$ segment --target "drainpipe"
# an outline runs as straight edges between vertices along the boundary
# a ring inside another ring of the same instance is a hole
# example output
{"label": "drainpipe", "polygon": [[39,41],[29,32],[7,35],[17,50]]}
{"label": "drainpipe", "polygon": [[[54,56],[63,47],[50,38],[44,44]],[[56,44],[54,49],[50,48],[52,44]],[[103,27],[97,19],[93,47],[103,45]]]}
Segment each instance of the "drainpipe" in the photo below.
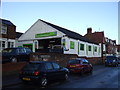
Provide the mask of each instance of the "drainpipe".
{"label": "drainpipe", "polygon": [[103,59],[104,61],[103,56],[103,43],[101,43],[101,54],[102,60],[102,64],[104,64],[104,62]]}
{"label": "drainpipe", "polygon": [[35,52],[35,41],[33,39],[33,44],[32,51]]}

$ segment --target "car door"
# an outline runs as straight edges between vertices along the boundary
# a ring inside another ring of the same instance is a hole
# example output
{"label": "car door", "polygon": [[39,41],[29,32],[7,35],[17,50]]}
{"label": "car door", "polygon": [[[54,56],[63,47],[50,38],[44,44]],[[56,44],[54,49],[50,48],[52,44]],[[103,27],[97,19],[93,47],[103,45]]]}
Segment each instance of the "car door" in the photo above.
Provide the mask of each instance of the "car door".
{"label": "car door", "polygon": [[61,68],[59,64],[58,66],[58,64],[53,62],[52,64],[55,71],[55,73],[54,71],[56,79],[60,79],[63,78],[64,74],[64,72],[62,68]]}
{"label": "car door", "polygon": [[26,59],[26,53],[24,48],[19,48],[18,51],[18,58],[22,60],[20,61],[25,61]]}
{"label": "car door", "polygon": [[82,59],[83,69],[84,67],[84,72],[87,72],[89,69],[88,65],[88,61],[84,59],[83,61]]}
{"label": "car door", "polygon": [[48,62],[46,64],[45,62],[46,74],[47,78],[50,80],[55,80],[56,78],[55,71],[53,67],[52,63]]}

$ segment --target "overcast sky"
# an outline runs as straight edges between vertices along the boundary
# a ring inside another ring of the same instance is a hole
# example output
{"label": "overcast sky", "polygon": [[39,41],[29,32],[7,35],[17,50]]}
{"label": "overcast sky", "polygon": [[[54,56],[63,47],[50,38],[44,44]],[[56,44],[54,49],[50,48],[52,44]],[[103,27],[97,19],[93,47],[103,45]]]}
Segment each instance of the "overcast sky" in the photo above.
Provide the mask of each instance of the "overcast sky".
{"label": "overcast sky", "polygon": [[93,28],[93,32],[98,31],[104,31],[105,35],[105,37],[107,37],[114,40],[117,40],[118,43],[118,3],[116,2],[3,2],[2,5],[2,17],[3,19],[7,19],[14,23],[15,24],[17,28],[16,27],[17,32],[23,32],[23,33],[31,27],[38,19],[42,19],[43,20],[57,25],[68,29],[78,33],[82,35],[85,35],[87,31],[85,30],[89,27],[91,27]]}

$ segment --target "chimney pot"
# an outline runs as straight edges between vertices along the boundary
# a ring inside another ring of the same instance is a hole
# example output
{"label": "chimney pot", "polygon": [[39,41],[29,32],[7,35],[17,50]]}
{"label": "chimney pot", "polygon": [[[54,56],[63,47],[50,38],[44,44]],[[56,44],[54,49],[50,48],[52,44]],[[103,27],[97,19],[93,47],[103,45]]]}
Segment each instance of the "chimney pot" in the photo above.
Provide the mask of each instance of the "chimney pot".
{"label": "chimney pot", "polygon": [[92,28],[87,28],[87,34],[88,34],[92,33]]}

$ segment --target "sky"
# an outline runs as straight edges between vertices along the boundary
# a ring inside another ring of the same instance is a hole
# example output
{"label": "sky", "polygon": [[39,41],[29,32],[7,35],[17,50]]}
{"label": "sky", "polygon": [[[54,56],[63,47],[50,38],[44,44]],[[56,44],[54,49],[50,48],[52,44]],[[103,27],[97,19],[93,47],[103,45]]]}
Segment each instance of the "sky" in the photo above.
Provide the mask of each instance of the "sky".
{"label": "sky", "polygon": [[16,31],[19,32],[23,32],[23,33],[29,29],[38,19],[42,19],[43,20],[54,24],[70,30],[78,33],[82,35],[84,35],[87,33],[87,29],[88,27],[92,27],[92,32],[99,31],[104,31],[105,37],[107,37],[113,40],[117,40],[117,44],[118,42],[118,2],[2,2],[2,7],[1,5],[2,13],[2,18],[5,19],[10,20],[12,23],[16,25]]}

